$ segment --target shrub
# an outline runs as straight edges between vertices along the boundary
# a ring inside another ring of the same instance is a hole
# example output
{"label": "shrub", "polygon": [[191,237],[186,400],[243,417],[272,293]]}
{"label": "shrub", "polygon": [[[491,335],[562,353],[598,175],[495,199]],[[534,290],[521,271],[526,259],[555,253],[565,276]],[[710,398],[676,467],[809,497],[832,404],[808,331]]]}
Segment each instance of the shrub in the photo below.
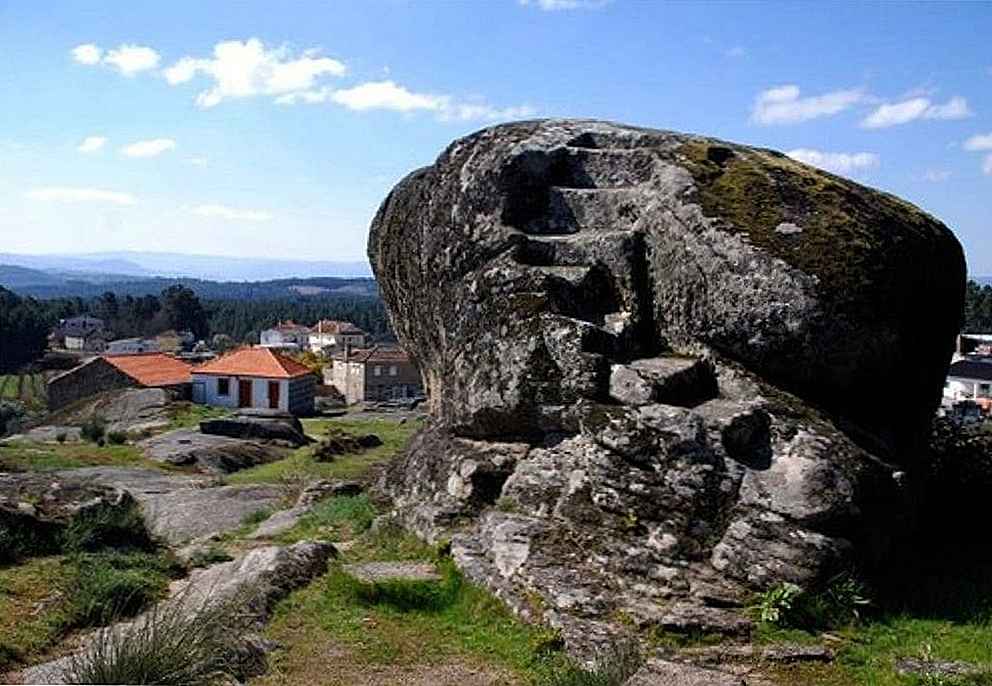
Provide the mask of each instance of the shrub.
{"label": "shrub", "polygon": [[9,434],[17,433],[20,429],[22,421],[26,415],[26,411],[24,406],[21,402],[4,400],[0,402],[0,437]]}
{"label": "shrub", "polygon": [[864,609],[871,604],[864,585],[852,575],[845,573],[834,577],[818,591],[807,591],[794,584],[784,583],[772,588],[760,595],[757,604],[758,616],[761,621],[781,627],[809,630],[827,629],[845,626],[860,620]]}
{"label": "shrub", "polygon": [[103,440],[106,433],[106,423],[103,418],[94,416],[87,420],[81,427],[80,432],[82,439],[98,444]]}
{"label": "shrub", "polygon": [[188,595],[159,604],[131,626],[110,627],[97,632],[84,651],[70,658],[62,676],[67,684],[156,684],[162,686],[206,686],[227,678],[241,679],[245,673],[238,656],[239,650],[238,639],[249,629],[243,609],[244,604],[237,599],[219,602],[209,598],[197,602]]}
{"label": "shrub", "polygon": [[543,681],[543,686],[622,686],[637,672],[642,663],[642,658],[635,643],[626,642],[616,644],[597,658],[594,668],[589,669],[573,666],[559,668]]}
{"label": "shrub", "polygon": [[127,443],[128,437],[127,433],[122,431],[112,431],[107,434],[107,441],[112,445],[122,445]]}
{"label": "shrub", "polygon": [[67,432],[61,431],[56,434],[56,441],[60,444],[64,444],[67,439]]}

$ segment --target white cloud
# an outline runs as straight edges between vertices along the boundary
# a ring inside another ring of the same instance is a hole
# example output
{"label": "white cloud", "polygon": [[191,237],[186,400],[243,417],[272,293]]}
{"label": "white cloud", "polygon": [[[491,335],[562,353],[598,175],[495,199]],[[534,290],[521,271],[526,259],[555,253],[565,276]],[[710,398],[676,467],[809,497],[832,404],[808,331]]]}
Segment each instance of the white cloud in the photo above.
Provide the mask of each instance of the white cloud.
{"label": "white cloud", "polygon": [[171,150],[175,149],[176,145],[174,140],[166,138],[159,138],[141,141],[138,141],[132,144],[122,147],[120,151],[124,156],[135,158],[145,158],[154,157]]}
{"label": "white cloud", "polygon": [[99,63],[102,55],[102,50],[94,44],[82,44],[72,49],[71,54],[74,60],[80,64],[89,65],[95,65]]}
{"label": "white cloud", "polygon": [[194,166],[203,167],[209,165],[209,159],[205,157],[201,156],[195,156],[187,159],[188,163]]}
{"label": "white cloud", "polygon": [[965,98],[959,96],[955,96],[943,104],[936,104],[927,97],[915,97],[895,103],[887,103],[880,105],[863,120],[862,124],[863,128],[883,128],[903,124],[920,119],[951,120],[971,117],[972,113]]}
{"label": "white cloud", "polygon": [[983,173],[987,175],[992,175],[992,154],[990,154],[985,156],[982,167]]}
{"label": "white cloud", "polygon": [[319,56],[316,50],[308,50],[295,57],[287,47],[267,49],[260,39],[253,38],[246,41],[225,41],[215,45],[212,59],[184,57],[163,72],[170,85],[184,84],[201,75],[213,80],[213,87],[197,94],[196,103],[199,107],[207,108],[215,106],[226,99],[259,96],[283,96],[312,91],[322,76],[342,76],[346,71],[345,65],[338,60]]}
{"label": "white cloud", "polygon": [[864,92],[858,89],[841,90],[829,92],[822,95],[801,98],[799,86],[793,85],[784,85],[763,91],[757,96],[752,111],[751,121],[764,125],[796,123],[839,113],[864,100]]}
{"label": "white cloud", "polygon": [[263,222],[268,221],[273,217],[270,213],[258,210],[249,210],[233,208],[223,205],[210,204],[193,207],[190,211],[194,214],[205,217],[218,218],[229,220]]}
{"label": "white cloud", "polygon": [[741,46],[734,46],[724,52],[725,56],[731,58],[742,58],[747,56],[747,50]]}
{"label": "white cloud", "polygon": [[992,151],[992,133],[981,134],[970,137],[964,144],[964,149],[970,151]]}
{"label": "white cloud", "polygon": [[107,141],[107,137],[97,136],[87,136],[77,147],[77,151],[84,153],[93,153],[103,148]]}
{"label": "white cloud", "polygon": [[132,194],[91,188],[50,187],[30,191],[26,194],[30,199],[52,202],[66,202],[70,203],[83,202],[99,202],[125,206],[135,205],[137,201]]}
{"label": "white cloud", "polygon": [[612,0],[519,0],[519,4],[523,6],[534,6],[544,11],[557,11],[583,9],[594,9],[602,7],[609,3]]}
{"label": "white cloud", "polygon": [[434,113],[441,121],[503,120],[516,119],[533,116],[537,111],[529,105],[501,108],[480,101],[461,101],[447,95],[420,93],[414,92],[392,81],[367,82],[354,87],[321,94],[319,103],[329,99],[354,111],[385,110],[401,112],[427,111]]}
{"label": "white cloud", "polygon": [[154,49],[145,46],[126,44],[122,44],[118,48],[109,50],[104,54],[103,50],[94,44],[85,44],[75,47],[70,53],[76,62],[87,65],[93,66],[101,64],[115,69],[125,76],[130,77],[140,72],[155,69],[159,64],[161,57]]}
{"label": "white cloud", "polygon": [[879,165],[879,158],[877,154],[867,152],[847,153],[826,152],[813,149],[800,148],[785,153],[792,159],[832,172],[840,174],[846,174],[875,167]]}
{"label": "white cloud", "polygon": [[940,183],[948,180],[952,175],[949,170],[937,169],[928,169],[923,176],[924,180],[935,183]]}
{"label": "white cloud", "polygon": [[144,46],[123,44],[116,49],[108,51],[102,62],[116,68],[122,75],[130,77],[140,72],[156,68],[161,60],[160,55],[153,49]]}

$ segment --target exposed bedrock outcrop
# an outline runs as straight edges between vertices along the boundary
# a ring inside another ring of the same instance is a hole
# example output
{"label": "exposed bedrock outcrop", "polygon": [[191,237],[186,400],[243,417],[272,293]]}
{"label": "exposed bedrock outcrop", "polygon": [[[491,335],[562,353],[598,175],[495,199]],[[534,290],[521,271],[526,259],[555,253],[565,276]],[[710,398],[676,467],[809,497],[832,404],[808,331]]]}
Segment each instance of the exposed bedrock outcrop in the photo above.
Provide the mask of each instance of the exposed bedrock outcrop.
{"label": "exposed bedrock outcrop", "polygon": [[588,121],[547,120],[495,126],[453,143],[435,163],[404,178],[383,203],[372,225],[369,255],[400,340],[420,363],[428,390],[431,422],[381,481],[405,521],[427,538],[452,537],[453,554],[470,575],[500,592],[520,611],[541,614],[577,642],[608,630],[622,617],[672,628],[721,627],[730,632],[746,630],[731,609],[751,591],[782,580],[811,584],[859,560],[883,554],[885,541],[907,511],[904,470],[912,474],[940,393],[963,298],[965,268],[961,247],[947,227],[906,202],[793,161],[779,153],[688,135]]}

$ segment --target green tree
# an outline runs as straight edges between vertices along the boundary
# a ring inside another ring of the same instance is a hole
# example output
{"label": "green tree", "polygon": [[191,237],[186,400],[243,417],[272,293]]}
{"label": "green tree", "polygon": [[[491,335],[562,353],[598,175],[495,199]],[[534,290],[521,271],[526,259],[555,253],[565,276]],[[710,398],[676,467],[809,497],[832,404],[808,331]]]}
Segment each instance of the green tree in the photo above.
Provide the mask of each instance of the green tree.
{"label": "green tree", "polygon": [[209,330],[207,314],[194,291],[184,286],[177,284],[164,290],[161,297],[162,308],[168,327],[177,331],[191,331],[199,340],[207,337]]}
{"label": "green tree", "polygon": [[0,287],[0,371],[6,372],[16,370],[23,365],[35,360],[43,354],[47,346],[47,337],[50,327],[44,311],[33,299],[23,299],[7,289]]}

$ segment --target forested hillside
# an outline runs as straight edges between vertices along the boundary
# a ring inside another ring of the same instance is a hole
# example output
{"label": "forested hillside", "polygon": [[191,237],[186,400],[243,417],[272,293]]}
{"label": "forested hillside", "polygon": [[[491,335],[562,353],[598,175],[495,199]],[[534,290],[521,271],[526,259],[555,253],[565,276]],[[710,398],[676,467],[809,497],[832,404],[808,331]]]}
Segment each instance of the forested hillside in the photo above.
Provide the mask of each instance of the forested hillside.
{"label": "forested hillside", "polygon": [[969,281],[967,288],[964,312],[963,331],[971,333],[992,333],[992,285],[980,285],[974,281]]}

